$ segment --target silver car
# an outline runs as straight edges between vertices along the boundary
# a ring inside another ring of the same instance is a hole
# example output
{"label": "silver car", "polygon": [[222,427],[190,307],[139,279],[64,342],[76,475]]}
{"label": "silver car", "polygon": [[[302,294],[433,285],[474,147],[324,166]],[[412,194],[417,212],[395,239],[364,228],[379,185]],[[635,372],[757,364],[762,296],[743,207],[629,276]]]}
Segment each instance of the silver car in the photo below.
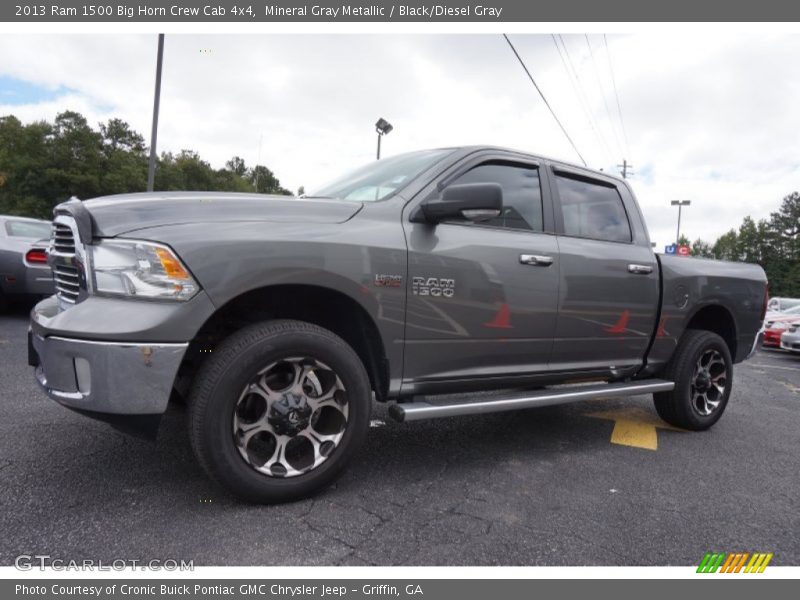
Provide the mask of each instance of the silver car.
{"label": "silver car", "polygon": [[800,353],[800,322],[795,322],[781,335],[781,349],[796,353]]}
{"label": "silver car", "polygon": [[22,217],[0,215],[0,310],[4,309],[9,300],[22,297],[46,296],[54,293],[54,285],[51,270],[47,263],[47,249],[52,226],[49,221]]}

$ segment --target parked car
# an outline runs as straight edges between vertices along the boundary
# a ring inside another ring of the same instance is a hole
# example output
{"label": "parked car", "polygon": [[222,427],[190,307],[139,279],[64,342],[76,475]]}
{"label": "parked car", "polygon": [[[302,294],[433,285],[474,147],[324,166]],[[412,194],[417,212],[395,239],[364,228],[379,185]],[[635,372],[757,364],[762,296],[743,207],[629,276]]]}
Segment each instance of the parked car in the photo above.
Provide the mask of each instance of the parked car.
{"label": "parked car", "polygon": [[47,263],[47,248],[51,234],[51,223],[47,221],[22,217],[0,215],[0,309],[4,308],[8,301],[18,298],[50,295],[54,293],[54,284],[50,267]]}
{"label": "parked car", "polygon": [[765,320],[765,328],[763,344],[766,347],[780,348],[781,344],[781,336],[790,326],[794,322],[800,321],[800,305],[787,309],[779,313],[773,313],[772,316],[767,316]]}
{"label": "parked car", "polygon": [[[303,199],[227,193],[149,193],[67,202],[56,206],[52,261],[59,293],[37,304],[31,314],[30,361],[40,386],[56,402],[129,431],[154,435],[171,395],[189,398],[189,433],[196,456],[208,474],[237,495],[255,502],[276,502],[306,496],[330,484],[353,457],[369,431],[372,400],[393,402],[388,414],[399,422],[455,415],[472,415],[600,398],[653,394],[657,413],[670,424],[689,430],[707,430],[722,416],[731,395],[733,367],[756,351],[767,303],[767,278],[759,265],[655,255],[633,192],[625,180],[600,172],[510,150],[472,147],[414,152],[374,162]],[[497,395],[468,396],[481,388],[501,390]],[[435,395],[461,393],[457,401]]]}
{"label": "parked car", "polygon": [[780,313],[787,311],[789,309],[800,306],[800,299],[796,298],[774,297],[769,299],[767,310],[767,317],[776,316]]}
{"label": "parked car", "polygon": [[788,329],[784,331],[781,337],[781,349],[796,353],[800,353],[800,320],[790,325]]}

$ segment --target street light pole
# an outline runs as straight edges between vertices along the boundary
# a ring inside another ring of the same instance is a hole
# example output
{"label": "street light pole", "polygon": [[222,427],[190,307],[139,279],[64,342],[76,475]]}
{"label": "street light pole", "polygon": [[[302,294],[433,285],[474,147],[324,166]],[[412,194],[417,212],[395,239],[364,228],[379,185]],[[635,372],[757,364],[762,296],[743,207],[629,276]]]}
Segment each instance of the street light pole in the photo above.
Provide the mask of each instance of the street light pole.
{"label": "street light pole", "polygon": [[160,107],[161,80],[163,59],[164,39],[164,34],[159,34],[158,43],[156,73],[153,114],[151,136],[151,141],[148,174],[147,191],[151,193],[154,189],[154,179],[155,175],[157,135],[159,111]]}
{"label": "street light pole", "polygon": [[380,160],[381,144],[381,138],[385,135],[389,133],[393,130],[393,126],[389,122],[382,118],[379,118],[375,125],[376,130],[377,134],[377,147],[376,160]]}
{"label": "street light pole", "polygon": [[691,200],[672,200],[671,203],[672,206],[678,206],[678,220],[676,238],[676,246],[679,246],[681,221],[682,207],[684,206],[688,206],[691,204]]}

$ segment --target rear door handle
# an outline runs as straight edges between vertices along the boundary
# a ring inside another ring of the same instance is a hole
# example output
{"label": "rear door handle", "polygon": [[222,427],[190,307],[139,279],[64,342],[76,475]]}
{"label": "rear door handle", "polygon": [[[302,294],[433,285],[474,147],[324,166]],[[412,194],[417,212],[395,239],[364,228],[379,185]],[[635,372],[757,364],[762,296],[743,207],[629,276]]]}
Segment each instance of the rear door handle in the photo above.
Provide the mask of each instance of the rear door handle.
{"label": "rear door handle", "polygon": [[521,254],[519,258],[520,263],[528,265],[537,266],[542,266],[546,267],[552,265],[554,261],[553,257],[549,256],[538,255],[528,254]]}
{"label": "rear door handle", "polygon": [[628,264],[628,271],[633,274],[649,274],[653,272],[653,267],[648,265],[634,264]]}

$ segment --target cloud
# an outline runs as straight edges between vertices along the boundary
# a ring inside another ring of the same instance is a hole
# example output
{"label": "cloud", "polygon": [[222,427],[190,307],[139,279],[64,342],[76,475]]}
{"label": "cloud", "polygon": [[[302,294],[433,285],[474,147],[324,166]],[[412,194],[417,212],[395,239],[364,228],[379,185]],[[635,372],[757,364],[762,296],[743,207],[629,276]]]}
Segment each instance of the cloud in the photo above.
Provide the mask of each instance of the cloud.
{"label": "cloud", "polygon": [[[372,159],[375,145],[374,121],[385,116],[396,128],[383,142],[386,155],[418,148],[482,143],[508,146],[578,162],[576,156],[500,35],[170,35],[166,39],[159,150],[193,149],[219,167],[234,154],[270,166],[286,187],[312,190],[345,170]],[[550,35],[514,35],[510,37],[590,166],[610,171],[625,158],[634,164],[636,175],[631,181],[643,207],[653,240],[661,247],[674,239],[677,216],[668,200],[689,197],[693,203],[683,214],[683,233],[710,240],[739,224],[744,216],[764,217],[777,208],[782,197],[798,188],[800,166],[800,113],[795,106],[800,93],[800,36],[687,35],[647,35],[608,36],[608,51],[602,36],[563,35],[568,54],[562,60]],[[154,35],[3,35],[0,46],[0,114],[14,113],[25,121],[52,117],[66,108],[82,111],[92,123],[120,116],[145,135],[150,129],[156,40]],[[7,101],[2,94],[5,77],[52,92],[23,103]],[[613,83],[618,89],[625,130],[620,125]],[[569,61],[578,77],[571,79]]]}

